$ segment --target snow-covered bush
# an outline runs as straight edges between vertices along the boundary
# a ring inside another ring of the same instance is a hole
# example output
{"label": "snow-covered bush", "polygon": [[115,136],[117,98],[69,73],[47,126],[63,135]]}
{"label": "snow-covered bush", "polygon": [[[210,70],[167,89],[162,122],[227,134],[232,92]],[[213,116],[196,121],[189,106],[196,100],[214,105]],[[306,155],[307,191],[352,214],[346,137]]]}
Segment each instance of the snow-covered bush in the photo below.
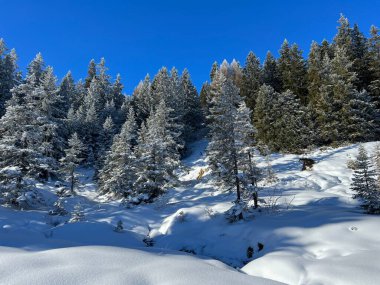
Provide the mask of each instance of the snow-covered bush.
{"label": "snow-covered bush", "polygon": [[242,219],[242,215],[244,211],[247,211],[247,204],[243,201],[235,201],[233,206],[228,210],[225,212],[225,216],[227,220],[231,223],[237,222],[238,221]]}
{"label": "snow-covered bush", "polygon": [[69,223],[73,223],[83,221],[85,217],[84,214],[82,207],[80,203],[79,203],[74,206],[74,210],[71,215],[71,217],[69,221]]}
{"label": "snow-covered bush", "polygon": [[120,220],[119,220],[115,228],[114,227],[114,231],[118,233],[122,233],[124,231],[123,222]]}

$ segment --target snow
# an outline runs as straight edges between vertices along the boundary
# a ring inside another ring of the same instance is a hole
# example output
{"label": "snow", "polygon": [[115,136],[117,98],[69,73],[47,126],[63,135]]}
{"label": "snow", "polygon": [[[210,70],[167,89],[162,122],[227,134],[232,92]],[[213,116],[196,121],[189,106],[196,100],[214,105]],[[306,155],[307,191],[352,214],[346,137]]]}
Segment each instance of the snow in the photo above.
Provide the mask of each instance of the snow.
{"label": "snow", "polygon": [[235,284],[281,285],[280,283],[242,274],[226,266],[222,263],[214,260],[197,258],[175,252],[168,252],[164,253],[154,250],[142,250],[113,247],[87,246],[85,247],[75,247],[36,252],[28,252],[6,248],[1,249],[2,253],[0,260],[0,275],[2,284],[36,284],[40,285],[63,284],[126,284],[140,285],[179,284],[204,284],[205,280],[209,284]]}
{"label": "snow", "polygon": [[[273,185],[264,187],[259,194],[261,201],[277,201],[276,205],[262,204],[262,210],[245,216],[245,220],[229,224],[223,213],[231,207],[236,193],[220,189],[212,178],[205,157],[206,140],[200,140],[192,144],[192,154],[183,161],[184,167],[179,173],[180,183],[152,204],[141,205],[127,209],[117,201],[105,201],[96,195],[96,184],[91,180],[92,170],[82,169],[80,174],[81,184],[77,191],[78,195],[64,199],[65,208],[70,212],[79,201],[84,211],[85,221],[74,223],[62,223],[71,217],[48,216],[45,211],[17,211],[0,206],[0,284],[202,284],[289,284],[293,285],[300,284],[380,284],[380,217],[363,213],[349,188],[353,171],[347,168],[347,161],[357,154],[358,145],[350,145],[338,148],[318,149],[307,155],[317,162],[311,170],[301,171],[300,156],[274,154],[269,159],[279,181]],[[38,186],[49,193],[58,189],[52,184]],[[119,220],[123,222],[123,233],[113,231]],[[369,152],[375,148],[375,142],[363,144]],[[147,238],[153,240],[153,247],[147,247],[143,240]],[[247,247],[253,247],[253,258],[247,258]],[[259,167],[264,169],[266,165],[265,159],[259,157]],[[259,243],[265,246],[259,251]],[[202,169],[204,174],[198,177]],[[240,268],[240,272],[231,267]]]}

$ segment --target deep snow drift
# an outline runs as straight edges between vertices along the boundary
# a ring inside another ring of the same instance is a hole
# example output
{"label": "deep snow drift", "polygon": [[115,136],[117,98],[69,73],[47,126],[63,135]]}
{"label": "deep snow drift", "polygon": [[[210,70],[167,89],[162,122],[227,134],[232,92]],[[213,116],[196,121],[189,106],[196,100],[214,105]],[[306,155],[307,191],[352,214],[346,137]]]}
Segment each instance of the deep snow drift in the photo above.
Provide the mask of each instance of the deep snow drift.
{"label": "deep snow drift", "polygon": [[[96,187],[91,180],[91,170],[84,169],[81,173],[82,184],[78,190],[78,196],[65,199],[65,207],[70,211],[79,201],[83,207],[86,221],[70,224],[61,223],[71,217],[58,218],[47,215],[45,211],[17,211],[0,207],[0,284],[201,284],[277,284],[275,280],[286,284],[380,284],[380,217],[363,214],[349,189],[352,172],[346,165],[348,159],[356,155],[357,145],[312,152],[309,156],[317,161],[312,171],[300,171],[301,166],[296,155],[272,155],[270,162],[279,179],[276,184],[263,187],[260,196],[263,200],[261,210],[246,216],[246,220],[230,225],[223,214],[232,204],[236,194],[217,188],[208,171],[205,156],[206,140],[200,140],[192,145],[193,153],[183,161],[185,167],[180,173],[180,182],[178,186],[170,190],[155,203],[126,209],[117,202],[98,201]],[[121,234],[112,230],[120,219],[123,223],[124,230]],[[253,258],[247,258],[247,247],[253,248]],[[56,191],[53,185],[40,186],[46,190]],[[375,147],[375,143],[368,143],[364,146],[370,151]],[[267,163],[259,157],[259,166],[264,169]],[[143,240],[153,242],[153,248],[147,248]],[[219,261],[242,270],[245,274],[237,271]],[[202,178],[197,179],[202,168],[205,172]],[[54,195],[45,195],[47,200],[54,199]]]}

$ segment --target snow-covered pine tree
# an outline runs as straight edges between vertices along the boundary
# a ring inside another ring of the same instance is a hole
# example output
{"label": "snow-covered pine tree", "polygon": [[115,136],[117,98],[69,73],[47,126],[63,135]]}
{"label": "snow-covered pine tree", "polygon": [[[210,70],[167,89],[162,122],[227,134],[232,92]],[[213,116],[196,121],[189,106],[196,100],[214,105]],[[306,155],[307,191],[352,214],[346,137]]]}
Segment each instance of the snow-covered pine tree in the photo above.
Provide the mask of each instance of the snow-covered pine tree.
{"label": "snow-covered pine tree", "polygon": [[[251,146],[251,137],[253,133],[253,128],[249,120],[250,113],[239,94],[239,89],[236,87],[231,79],[226,79],[223,72],[219,71],[214,75],[213,87],[214,95],[212,98],[212,105],[209,116],[210,126],[209,124],[211,138],[207,149],[207,153],[211,168],[226,185],[236,187],[236,191],[237,195],[236,204],[240,206],[241,198],[241,183],[240,178],[243,174],[241,172],[247,164],[247,152]],[[237,215],[239,219],[243,218],[242,211],[233,211]],[[219,92],[216,90],[220,85]]]}
{"label": "snow-covered pine tree", "polygon": [[362,205],[368,213],[376,214],[374,213],[380,213],[380,190],[379,186],[373,166],[364,147],[360,144],[358,155],[356,158],[356,167],[352,179],[351,188],[355,193],[353,197],[356,199],[358,198],[364,201]]}
{"label": "snow-covered pine tree", "polygon": [[[50,175],[54,175],[58,169],[58,163],[56,159],[57,150],[60,140],[57,134],[58,125],[53,116],[54,112],[53,104],[57,98],[54,76],[51,68],[44,69],[44,65],[42,57],[39,53],[28,67],[28,73],[24,82],[12,89],[12,97],[9,101],[5,114],[0,120],[0,169],[16,169],[22,174],[15,178],[10,179],[5,177],[2,183],[5,188],[7,183],[14,184],[14,179],[16,179],[17,190],[15,196],[16,201],[20,198],[20,203],[25,203],[32,206],[33,201],[28,201],[27,197],[21,198],[28,187],[23,181],[30,179],[47,179]],[[37,199],[37,195],[31,195],[29,196]]]}
{"label": "snow-covered pine tree", "polygon": [[75,171],[80,164],[83,160],[83,152],[86,150],[82,142],[78,136],[76,132],[68,139],[68,147],[65,151],[65,156],[60,160],[61,164],[61,171],[64,175],[65,179],[69,180],[71,194],[74,194],[74,187],[76,182],[76,178]]}
{"label": "snow-covered pine tree", "polygon": [[12,95],[11,90],[20,80],[20,76],[17,71],[17,67],[16,63],[17,59],[17,56],[13,48],[9,53],[4,41],[4,40],[0,38],[0,117],[5,113],[6,101],[10,99]]}
{"label": "snow-covered pine tree", "polygon": [[174,171],[179,165],[179,159],[178,146],[174,138],[177,134],[172,131],[170,114],[171,110],[166,105],[162,99],[155,112],[152,112],[147,121],[147,125],[142,124],[139,134],[138,144],[136,148],[137,164],[137,179],[135,185],[137,191],[142,194],[146,195],[146,200],[149,201],[162,193],[165,189],[167,183],[173,180],[174,176]]}
{"label": "snow-covered pine tree", "polygon": [[182,73],[181,77],[180,82],[181,91],[183,95],[183,102],[184,110],[183,115],[184,133],[183,138],[184,136],[185,141],[189,141],[194,136],[194,132],[200,128],[203,121],[203,116],[197,91],[191,80],[190,75],[186,68]]}
{"label": "snow-covered pine tree", "polygon": [[105,161],[107,152],[110,150],[112,143],[113,138],[115,134],[115,124],[114,124],[111,116],[108,116],[105,121],[101,130],[99,136],[96,149],[97,149],[96,156],[96,161],[95,165],[96,171],[95,175],[97,178],[98,174],[98,171],[103,168],[104,162]]}
{"label": "snow-covered pine tree", "polygon": [[126,122],[123,125],[120,133],[115,136],[110,150],[106,156],[103,168],[99,171],[99,190],[101,194],[107,194],[114,197],[126,197],[129,195],[135,195],[134,191],[133,184],[136,179],[136,160],[133,148],[136,138],[136,122],[133,108],[130,108],[128,118]]}
{"label": "snow-covered pine tree", "polygon": [[255,150],[253,146],[254,144],[254,136],[255,130],[251,122],[251,115],[252,111],[246,106],[245,102],[241,102],[238,108],[234,121],[234,137],[238,158],[239,178],[242,184],[242,195],[243,197],[254,201],[256,208],[257,206],[258,197],[257,184],[260,174],[258,169],[254,161],[254,154]]}
{"label": "snow-covered pine tree", "polygon": [[71,73],[71,71],[69,71],[64,77],[59,87],[59,92],[58,90],[59,97],[59,101],[55,104],[57,105],[56,107],[59,112],[58,116],[60,117],[58,118],[66,118],[69,110],[73,102],[75,97],[77,96],[77,92],[75,83]]}
{"label": "snow-covered pine tree", "polygon": [[138,86],[135,89],[133,93],[133,102],[136,107],[136,119],[139,124],[147,119],[152,109],[154,109],[154,104],[155,104],[153,96],[152,97],[151,84],[149,74],[147,74],[144,79],[144,80],[139,82]]}
{"label": "snow-covered pine tree", "polygon": [[310,124],[306,115],[306,108],[301,103],[294,93],[288,90],[278,95],[277,100],[276,100],[271,111],[271,116],[274,116],[275,120],[271,129],[273,139],[274,150],[278,151],[280,150],[285,151],[296,152],[309,145],[311,138]]}
{"label": "snow-covered pine tree", "polygon": [[276,92],[272,86],[264,84],[260,89],[258,93],[254,115],[254,124],[257,131],[256,136],[257,142],[262,145],[267,145],[269,148],[274,149],[274,144],[276,133],[274,130],[274,125],[277,118],[273,116],[272,111],[278,99],[279,94]]}

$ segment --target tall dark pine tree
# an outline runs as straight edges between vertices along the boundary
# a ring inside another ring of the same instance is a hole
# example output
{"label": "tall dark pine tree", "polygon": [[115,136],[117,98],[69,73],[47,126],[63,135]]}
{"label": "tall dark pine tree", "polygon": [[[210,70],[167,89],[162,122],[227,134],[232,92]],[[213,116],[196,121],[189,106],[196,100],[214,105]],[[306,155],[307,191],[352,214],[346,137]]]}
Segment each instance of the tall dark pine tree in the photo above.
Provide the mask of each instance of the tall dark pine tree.
{"label": "tall dark pine tree", "polygon": [[16,66],[17,56],[14,49],[9,52],[3,40],[4,39],[0,39],[0,117],[5,113],[6,101],[10,99],[12,95],[10,90],[20,81],[20,77],[17,71],[17,64]]}
{"label": "tall dark pine tree", "polygon": [[245,65],[243,69],[243,74],[241,82],[240,91],[241,96],[243,97],[248,107],[252,110],[254,110],[256,102],[257,94],[259,89],[262,84],[262,71],[259,59],[251,51],[247,57]]}
{"label": "tall dark pine tree", "polygon": [[180,86],[183,97],[183,118],[182,116],[184,127],[184,138],[186,142],[194,138],[194,133],[202,126],[203,120],[203,114],[201,108],[199,97],[196,89],[191,80],[190,75],[187,69],[185,69],[181,76],[180,82]]}
{"label": "tall dark pine tree", "polygon": [[280,92],[282,89],[281,75],[276,60],[273,56],[269,50],[266,55],[266,58],[263,65],[263,83],[272,87],[275,91]]}
{"label": "tall dark pine tree", "polygon": [[278,61],[278,66],[281,76],[282,83],[282,87],[283,91],[289,90],[293,92],[300,100],[303,105],[306,105],[308,100],[307,87],[307,72],[306,63],[302,56],[302,52],[301,52],[296,44],[294,44],[291,47],[286,39],[283,43],[279,52],[280,53],[280,57]]}

